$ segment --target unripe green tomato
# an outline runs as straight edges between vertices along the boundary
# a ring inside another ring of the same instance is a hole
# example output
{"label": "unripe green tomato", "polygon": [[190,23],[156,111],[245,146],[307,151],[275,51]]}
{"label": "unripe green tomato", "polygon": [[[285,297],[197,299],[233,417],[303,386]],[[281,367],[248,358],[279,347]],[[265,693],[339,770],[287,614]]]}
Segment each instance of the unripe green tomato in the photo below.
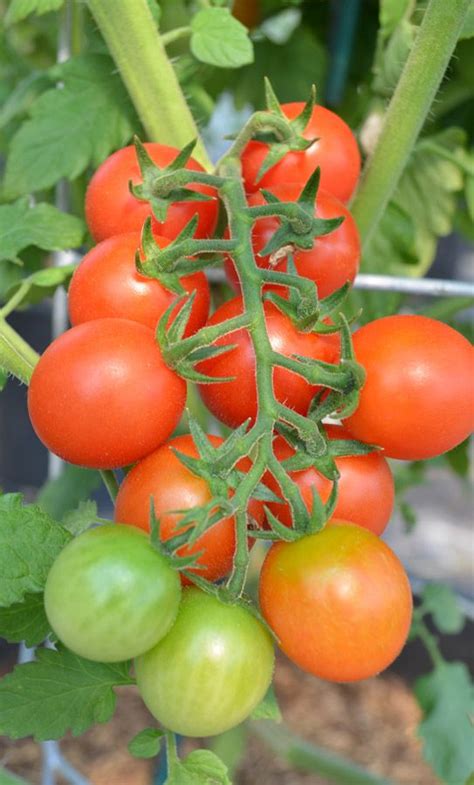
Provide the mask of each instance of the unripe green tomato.
{"label": "unripe green tomato", "polygon": [[184,589],[177,619],[170,632],[151,650],[136,660],[136,672],[138,688],[147,707],[160,723],[174,732],[191,737],[203,737],[219,734],[242,722],[263,698],[272,680],[274,655],[271,637],[263,625],[245,608],[235,605],[226,605],[216,598],[195,588]]}
{"label": "unripe green tomato", "polygon": [[48,576],[45,589],[45,610],[51,626],[62,643],[75,653],[88,659],[105,662],[117,662],[129,659],[145,652],[157,643],[170,629],[176,617],[181,595],[179,576],[152,546],[147,536],[137,528],[113,524],[88,530],[70,542],[63,550],[55,561]]}

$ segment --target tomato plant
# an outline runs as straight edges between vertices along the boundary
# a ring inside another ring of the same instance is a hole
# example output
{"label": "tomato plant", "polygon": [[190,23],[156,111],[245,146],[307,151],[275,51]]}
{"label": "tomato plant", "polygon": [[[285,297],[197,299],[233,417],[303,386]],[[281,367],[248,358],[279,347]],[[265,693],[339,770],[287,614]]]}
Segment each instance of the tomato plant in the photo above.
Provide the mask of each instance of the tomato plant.
{"label": "tomato plant", "polygon": [[140,324],[125,319],[113,318],[90,321],[72,328],[55,340],[41,357],[33,373],[28,393],[28,408],[32,424],[41,441],[53,452],[71,463],[97,468],[108,468],[124,466],[142,458],[167,439],[178,423],[184,408],[186,393],[186,383],[165,365],[151,330]]}
{"label": "tomato plant", "polygon": [[[332,194],[319,190],[316,202],[315,214],[321,218],[328,219],[342,217],[343,221],[339,227],[330,233],[316,238],[312,250],[292,249],[293,259],[298,274],[314,281],[317,286],[319,297],[323,298],[331,294],[347,283],[352,283],[358,271],[360,255],[360,243],[356,225],[349,210]],[[262,267],[270,267],[279,271],[287,271],[287,259],[272,264],[270,256],[259,255],[271,238],[279,225],[278,219],[274,217],[257,219],[252,234],[253,247],[257,263]],[[301,187],[299,183],[280,183],[268,187],[268,190],[282,201],[296,201],[300,194]],[[226,276],[236,292],[240,290],[239,280],[231,258],[226,258],[225,263]],[[249,195],[248,200],[249,205],[261,205],[267,203],[261,191]]]}
{"label": "tomato plant", "polygon": [[[236,346],[229,351],[199,364],[199,371],[213,377],[233,377],[232,381],[200,385],[200,393],[207,407],[219,420],[232,427],[236,427],[249,418],[254,419],[257,412],[257,390],[255,382],[255,358],[253,346],[247,332],[243,329],[228,334],[216,341],[215,346]],[[299,332],[288,317],[271,303],[267,302],[264,307],[268,339],[272,347],[285,355],[299,354],[329,363],[336,362],[339,354],[338,336],[320,336],[313,333]],[[272,374],[276,398],[304,415],[318,388],[308,383],[305,379],[283,368],[276,368]],[[242,298],[234,298],[218,308],[208,321],[208,325],[215,325],[242,313]]]}
{"label": "tomato plant", "polygon": [[89,659],[105,662],[120,662],[144,653],[157,643],[170,629],[176,617],[180,601],[180,584],[177,574],[151,545],[148,539],[134,527],[106,525],[85,532],[71,541],[60,553],[49,572],[45,588],[45,608],[49,622],[62,643],[78,654]]}
{"label": "tomato plant", "polygon": [[[86,195],[85,206],[86,218],[90,231],[96,242],[118,234],[140,231],[145,219],[153,213],[148,202],[139,200],[130,192],[129,183],[137,184],[141,182],[140,170],[134,146],[128,146],[114,153],[98,168],[90,182]],[[195,236],[202,237],[210,236],[214,230],[217,217],[217,202],[212,189],[196,185],[193,190],[203,194],[203,200],[176,202],[169,208],[165,221],[159,221],[153,216],[153,226],[157,233],[171,239],[177,236],[194,215],[199,216]],[[156,143],[147,143],[144,148],[158,166],[164,167],[172,162],[180,152],[175,148]],[[190,159],[186,165],[190,170],[204,171],[197,161]]]}
{"label": "tomato plant", "polygon": [[[135,257],[140,247],[140,236],[137,231],[113,236],[99,243],[85,255],[73,276],[68,293],[69,314],[73,325],[100,318],[120,317],[139,322],[152,329],[156,328],[157,322],[178,295],[171,292],[157,280],[143,275],[136,270]],[[190,335],[203,326],[208,317],[210,301],[209,287],[204,272],[197,272],[180,279],[185,292],[195,294],[192,310],[184,335]],[[159,247],[165,247],[170,241],[157,235],[153,238]]]}
{"label": "tomato plant", "polygon": [[[196,459],[199,454],[190,435],[183,435],[172,439],[134,466],[121,485],[116,499],[115,520],[122,523],[134,525],[149,532],[150,499],[153,499],[155,513],[160,523],[160,536],[164,541],[184,530],[179,524],[183,514],[175,512],[205,506],[212,500],[212,491],[205,479],[194,474],[180,461],[175,450]],[[214,581],[227,575],[231,570],[235,548],[235,517],[227,517],[219,521],[201,535],[192,547],[185,546],[177,551],[180,556],[201,553],[197,561],[198,567],[190,569],[207,580]],[[260,502],[250,501],[249,513],[258,525],[263,522],[263,508]],[[211,435],[207,437],[214,447],[223,443],[223,438]],[[244,471],[249,468],[250,460],[244,459],[239,462],[238,468]]]}
{"label": "tomato plant", "polygon": [[260,580],[260,603],[265,618],[278,637],[282,650],[300,667],[321,678],[344,682],[367,678],[378,673],[389,665],[399,653],[407,638],[412,614],[412,602],[409,581],[399,560],[386,544],[365,528],[343,522],[333,522],[321,532],[292,543],[278,543],[271,548],[263,565]]}
{"label": "tomato plant", "polygon": [[474,427],[474,350],[467,339],[447,325],[432,319],[417,315],[396,315],[375,320],[354,333],[354,347],[357,358],[366,370],[367,377],[360,396],[359,406],[352,416],[346,420],[346,426],[354,437],[380,446],[388,457],[410,460],[433,458],[451,449],[469,436]]}
{"label": "tomato plant", "polygon": [[[268,147],[264,142],[250,141],[241,155],[243,175],[246,189],[249,193],[259,189],[289,184],[296,184],[302,187],[317,167],[321,166],[321,188],[346,203],[353,194],[360,172],[360,155],[356,140],[351,130],[339,116],[327,108],[318,105],[313,108],[310,119],[302,133],[303,138],[315,141],[303,151],[290,151],[261,176],[258,175],[268,153]],[[294,119],[304,110],[304,104],[299,102],[283,103],[281,108],[285,116],[290,119]]]}
{"label": "tomato plant", "polygon": [[[393,510],[395,493],[393,475],[385,458],[379,452],[375,451],[368,454],[339,456],[335,458],[335,465],[340,474],[338,481],[338,498],[333,514],[334,518],[348,521],[363,527],[380,536],[389,522]],[[328,500],[333,483],[312,466],[303,470],[290,473],[293,481],[297,484],[308,509],[312,508],[313,488],[324,502]],[[288,505],[283,502],[269,502],[269,509],[284,524],[290,526],[292,522],[291,512]],[[276,437],[274,444],[274,450],[278,460],[283,461],[295,454],[295,450],[281,437]],[[350,439],[350,434],[343,427],[326,425],[325,430],[331,440]],[[278,493],[278,484],[271,475],[267,474],[265,481],[272,490]]]}
{"label": "tomato plant", "polygon": [[263,698],[272,679],[274,663],[273,647],[270,635],[261,623],[246,609],[238,605],[225,605],[217,599],[194,588],[184,589],[177,620],[170,632],[160,643],[136,661],[136,670],[138,687],[146,705],[159,722],[176,732],[187,736],[200,737],[219,734],[243,721]]}

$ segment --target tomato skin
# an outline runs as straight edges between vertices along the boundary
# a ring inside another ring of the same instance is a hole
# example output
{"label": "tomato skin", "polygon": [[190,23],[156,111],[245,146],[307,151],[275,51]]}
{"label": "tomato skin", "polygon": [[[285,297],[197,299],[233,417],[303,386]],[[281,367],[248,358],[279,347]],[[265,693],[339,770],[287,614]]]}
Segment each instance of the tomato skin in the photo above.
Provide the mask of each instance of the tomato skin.
{"label": "tomato skin", "polygon": [[[139,200],[129,191],[129,181],[139,185],[142,181],[134,146],[130,145],[115,152],[104,161],[95,172],[90,182],[86,193],[85,204],[86,221],[93,238],[98,242],[114,235],[141,230],[146,218],[152,214],[149,202]],[[189,187],[193,190],[213,197],[209,200],[199,201],[176,202],[169,207],[165,221],[159,222],[153,215],[151,224],[157,233],[173,240],[194,215],[198,214],[199,220],[195,235],[200,238],[212,235],[217,221],[217,198],[214,190],[206,186],[196,184]],[[154,163],[163,168],[173,161],[179,152],[178,149],[157,143],[145,143],[144,146]],[[191,158],[185,166],[189,170],[203,172],[204,170],[198,162]]]}
{"label": "tomato skin", "polygon": [[[335,458],[335,463],[340,473],[338,488],[338,499],[332,516],[361,526],[380,536],[385,529],[393,512],[395,492],[393,475],[385,458],[378,451],[369,454],[339,457]],[[290,475],[298,486],[308,511],[312,508],[312,487],[316,490],[324,503],[328,500],[333,483],[322,475],[313,466],[301,471],[291,472]],[[267,505],[279,521],[291,527],[292,521],[289,505],[285,502],[273,503]],[[294,449],[280,436],[274,440],[274,452],[280,463],[294,454]],[[325,429],[330,439],[351,439],[349,433],[340,426],[326,425]],[[277,494],[281,495],[278,484],[268,471],[265,477],[265,484]]]}
{"label": "tomato skin", "polygon": [[386,456],[400,459],[413,460],[433,458],[451,449],[468,437],[474,427],[474,349],[466,338],[444,323],[419,315],[394,315],[375,320],[354,333],[354,348],[357,359],[365,368],[367,375],[361,394],[358,408],[345,422],[345,427],[356,439],[382,447]]}
{"label": "tomato skin", "polygon": [[[344,220],[340,226],[329,234],[316,238],[312,249],[306,251],[295,248],[293,258],[298,274],[314,281],[318,289],[318,297],[325,298],[348,282],[352,283],[359,269],[360,253],[360,240],[356,224],[351,214],[344,204],[331,194],[320,190],[318,194],[316,212],[318,217],[327,219],[343,216]],[[255,223],[252,234],[253,250],[259,267],[283,271],[287,271],[287,258],[275,265],[271,265],[269,256],[258,257],[259,253],[265,246],[281,223],[276,217],[259,218]],[[300,194],[301,188],[297,183],[287,183],[272,186],[269,190],[282,201],[291,202],[296,201]],[[236,291],[240,291],[240,283],[232,260],[228,256],[225,261],[225,267],[227,278]],[[250,206],[262,205],[267,202],[260,191],[249,195],[248,202]],[[281,287],[269,287],[281,294],[285,290]]]}
{"label": "tomato skin", "polygon": [[[153,496],[155,513],[160,522],[160,533],[164,541],[184,530],[178,525],[182,515],[170,512],[177,509],[190,509],[196,506],[205,506],[212,498],[212,493],[206,481],[190,472],[172,451],[177,450],[192,457],[198,457],[198,453],[191,436],[187,434],[172,439],[136,465],[126,476],[120,487],[115,506],[115,521],[136,526],[149,532],[150,500]],[[232,568],[235,545],[235,517],[224,519],[206,531],[191,548],[183,547],[178,552],[182,556],[204,551],[198,562],[204,569],[194,568],[193,572],[210,581],[218,580],[228,574]],[[249,511],[259,525],[263,522],[264,514],[263,505],[256,501],[251,501]],[[243,459],[237,466],[243,471],[250,467],[250,459]],[[211,442],[215,447],[224,440],[216,436],[209,436]],[[183,584],[190,582],[182,575]]]}
{"label": "tomato skin", "polygon": [[106,662],[117,662],[126,660],[148,651],[169,631],[177,615],[181,593],[178,575],[151,545],[147,537],[133,527],[105,525],[88,530],[72,540],[61,552],[50,570],[45,587],[45,609],[50,624],[62,642],[75,653],[88,659]]}
{"label": "tomato skin", "polygon": [[326,526],[322,532],[305,537],[293,543],[278,543],[272,546],[265,559],[260,577],[260,602],[263,615],[280,640],[280,646],[287,656],[301,668],[320,678],[338,682],[356,681],[373,676],[387,667],[397,657],[405,642],[409,631],[412,613],[412,598],[408,578],[399,560],[385,543],[366,529],[346,522],[335,522]]}
{"label": "tomato skin", "polygon": [[[319,165],[321,169],[321,188],[331,193],[343,202],[347,202],[354,192],[360,172],[361,162],[360,155],[356,140],[350,128],[340,117],[330,110],[318,105],[313,108],[312,115],[302,135],[306,139],[318,139],[306,150],[287,153],[282,160],[272,167],[257,181],[258,173],[268,151],[268,145],[262,142],[250,141],[241,155],[242,170],[246,191],[251,192],[264,188],[269,188],[282,183],[297,183],[302,187]],[[300,114],[304,106],[303,102],[293,102],[280,105],[285,117],[293,119]]]}
{"label": "tomato skin", "polygon": [[[140,246],[140,233],[133,232],[127,234],[115,235],[101,242],[87,253],[75,271],[68,292],[69,314],[73,325],[100,318],[123,317],[143,324],[151,329],[155,329],[160,318],[169,306],[178,296],[164,287],[158,280],[144,276],[136,271],[135,255]],[[199,271],[180,280],[186,292],[196,292],[190,318],[183,337],[191,335],[203,326],[208,317],[210,302],[209,286],[203,272]],[[156,243],[162,248],[169,244],[169,239],[155,236]]]}
{"label": "tomato skin", "polygon": [[225,605],[216,598],[193,587],[184,590],[177,620],[168,635],[154,648],[136,660],[136,672],[138,688],[147,707],[159,722],[174,732],[191,737],[202,737],[220,734],[243,721],[263,698],[271,682],[274,664],[274,654],[270,635],[261,623],[246,609],[237,605]]}
{"label": "tomato skin", "polygon": [[185,405],[186,387],[184,380],[166,366],[150,329],[133,321],[115,318],[90,321],[67,330],[47,348],[34,369],[28,392],[28,410],[33,427],[41,441],[53,452],[71,463],[94,468],[115,468],[133,463],[151,452],[169,437],[179,421]]}
{"label": "tomato skin", "polygon": [[[220,420],[231,427],[236,427],[248,418],[255,419],[257,411],[257,395],[255,379],[255,361],[253,348],[247,330],[241,329],[216,340],[215,345],[236,345],[235,349],[221,355],[199,363],[198,370],[211,376],[235,376],[234,381],[199,385],[200,394],[208,409]],[[299,354],[332,363],[337,362],[339,354],[339,341],[336,335],[323,336],[297,331],[290,319],[283,314],[269,301],[264,306],[268,335],[272,348],[286,355]],[[291,408],[303,414],[307,412],[311,401],[318,389],[293,372],[277,367],[273,374],[274,390],[277,399]],[[221,306],[211,317],[207,324],[213,325],[242,313],[242,298],[234,298]]]}

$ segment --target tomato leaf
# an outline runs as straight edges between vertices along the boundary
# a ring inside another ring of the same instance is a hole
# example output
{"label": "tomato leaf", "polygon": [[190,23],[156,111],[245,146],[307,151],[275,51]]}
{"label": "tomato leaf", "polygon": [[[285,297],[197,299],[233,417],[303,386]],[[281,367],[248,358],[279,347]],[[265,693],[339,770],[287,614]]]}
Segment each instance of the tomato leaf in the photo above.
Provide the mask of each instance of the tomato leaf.
{"label": "tomato leaf", "polygon": [[454,593],[447,585],[433,583],[425,586],[422,593],[423,607],[424,611],[431,614],[436,627],[442,632],[448,634],[455,634],[460,632],[464,626],[465,620],[457,601]]}
{"label": "tomato leaf", "polygon": [[232,785],[231,781],[228,776],[228,771],[227,767],[214,753],[209,750],[200,749],[192,752],[181,762],[174,765],[166,781],[165,785]]}
{"label": "tomato leaf", "polygon": [[5,25],[7,26],[20,21],[29,15],[34,13],[38,15],[58,10],[63,4],[65,0],[12,0],[5,16]]}
{"label": "tomato leaf", "polygon": [[74,179],[90,165],[98,166],[112,150],[121,147],[129,141],[136,122],[133,109],[111,59],[106,55],[92,54],[77,57],[55,67],[54,72],[63,85],[44,92],[32,105],[29,119],[23,124],[13,138],[6,166],[4,189],[9,198],[50,187],[63,177]]}
{"label": "tomato leaf", "polygon": [[[62,212],[53,206],[45,203],[40,203],[32,206],[27,198],[22,198],[12,204],[0,206],[0,259],[14,261],[18,258],[18,254],[27,247],[33,245],[46,250],[58,250],[79,246],[82,241],[85,229],[83,221],[76,217]],[[40,273],[47,274],[51,271],[44,270]]]}
{"label": "tomato leaf", "polygon": [[89,500],[84,501],[80,501],[77,508],[68,512],[64,517],[62,522],[65,529],[75,536],[79,535],[97,521],[97,517],[98,515],[96,502]]}
{"label": "tomato leaf", "polygon": [[0,768],[0,785],[28,785],[27,781],[20,778],[3,768]]}
{"label": "tomato leaf", "polygon": [[271,720],[279,723],[282,719],[281,713],[273,686],[270,686],[266,694],[262,700],[253,711],[251,714],[251,719],[266,720]]}
{"label": "tomato leaf", "polygon": [[41,592],[44,587],[49,570],[55,558],[70,539],[70,534],[59,524],[36,505],[23,505],[21,494],[8,494],[0,498],[0,606],[9,606],[22,600],[25,594]]}
{"label": "tomato leaf", "polygon": [[0,682],[0,732],[14,739],[32,735],[37,741],[61,738],[70,730],[75,737],[95,724],[107,722],[113,714],[116,701],[114,687],[134,683],[129,674],[129,663],[104,664],[84,659],[63,648],[57,651],[49,649],[38,649],[36,661],[19,665]]}
{"label": "tomato leaf", "polygon": [[161,740],[165,734],[164,732],[156,728],[146,728],[139,732],[128,744],[128,749],[131,755],[138,758],[152,758],[157,756],[160,750]]}
{"label": "tomato leaf", "polygon": [[223,68],[236,68],[254,62],[253,47],[247,33],[247,29],[224,8],[209,7],[201,10],[192,18],[191,23],[192,34],[190,45],[193,55],[201,62]]}
{"label": "tomato leaf", "polygon": [[0,637],[10,642],[18,643],[24,641],[28,647],[36,646],[46,639],[51,631],[44,609],[43,594],[29,594],[24,597],[22,602],[11,605],[7,608],[0,608]]}
{"label": "tomato leaf", "polygon": [[415,695],[424,713],[424,717],[417,730],[424,743],[424,757],[432,766],[438,776],[445,781],[451,783],[464,782],[472,772],[473,729],[471,718],[474,712],[474,690],[467,667],[462,663],[444,663],[429,674],[417,680],[415,684]]}
{"label": "tomato leaf", "polygon": [[46,513],[57,519],[61,519],[78,506],[80,502],[87,499],[92,491],[96,490],[101,484],[101,480],[99,472],[67,464],[59,476],[47,482],[42,488],[38,497],[38,503]]}

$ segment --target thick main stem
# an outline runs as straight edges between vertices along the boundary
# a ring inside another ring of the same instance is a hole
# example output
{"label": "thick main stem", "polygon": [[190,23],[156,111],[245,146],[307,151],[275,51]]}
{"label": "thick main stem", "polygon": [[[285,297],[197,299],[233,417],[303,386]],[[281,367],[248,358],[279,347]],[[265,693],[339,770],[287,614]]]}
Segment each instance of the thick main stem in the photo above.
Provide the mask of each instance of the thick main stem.
{"label": "thick main stem", "polygon": [[181,148],[197,137],[198,141],[194,154],[204,167],[210,169],[211,164],[188,106],[148,6],[146,0],[122,0],[116,9],[108,0],[88,0],[88,4],[119,70],[127,89],[150,140]]}
{"label": "thick main stem", "polygon": [[360,231],[363,247],[369,241],[387,204],[395,189],[439,87],[454,49],[471,0],[431,0],[426,11],[414,44],[388,108],[381,133],[374,151],[367,162],[352,210]]}

